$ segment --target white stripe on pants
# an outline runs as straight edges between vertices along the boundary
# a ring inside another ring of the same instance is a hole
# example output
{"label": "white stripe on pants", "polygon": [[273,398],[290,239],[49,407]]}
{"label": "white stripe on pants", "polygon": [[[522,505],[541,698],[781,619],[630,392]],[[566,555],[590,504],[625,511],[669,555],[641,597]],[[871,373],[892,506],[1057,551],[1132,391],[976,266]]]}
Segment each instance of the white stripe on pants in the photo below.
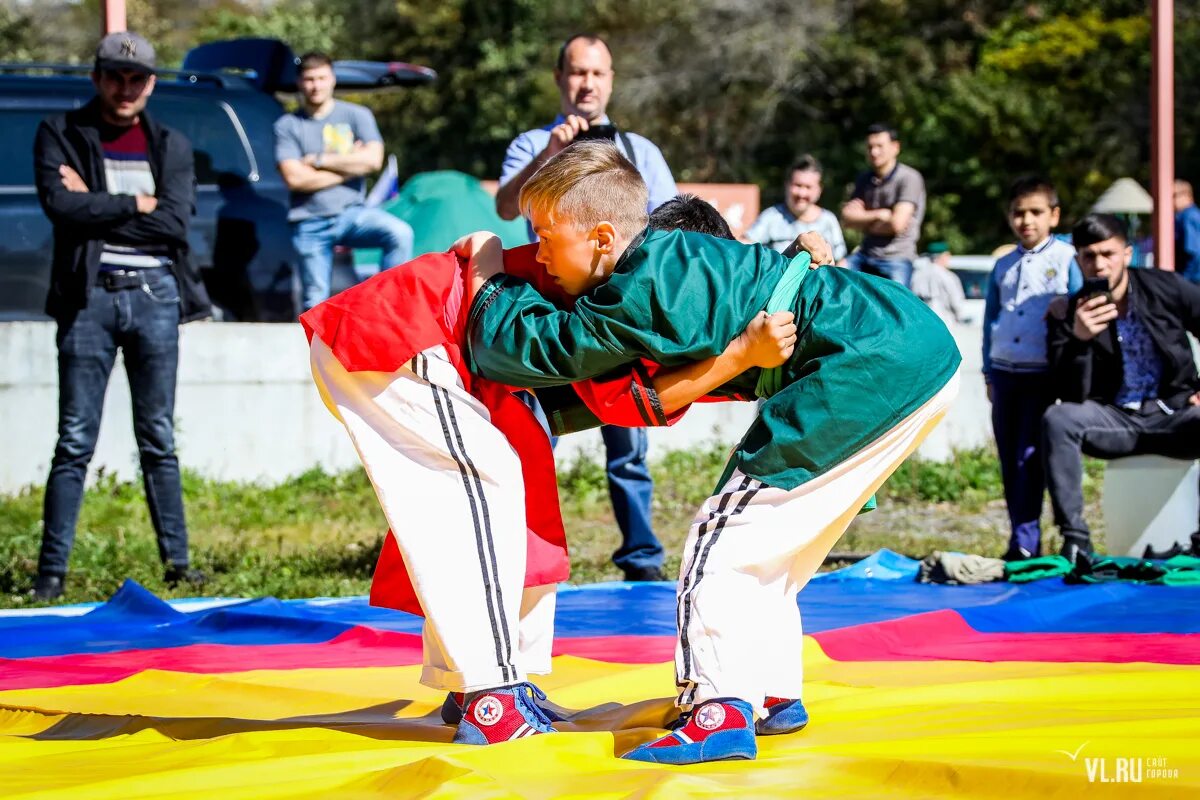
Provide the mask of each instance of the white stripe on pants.
{"label": "white stripe on pants", "polygon": [[765,697],[801,699],[803,634],[796,595],[813,576],[862,506],[939,422],[958,393],[957,373],[934,397],[889,432],[825,474],[789,491],[773,488],[736,470],[719,494],[706,500],[693,521],[685,546],[677,592],[676,681],[681,690],[677,704],[686,709],[715,697],[733,697],[748,701],[762,717]]}
{"label": "white stripe on pants", "polygon": [[527,675],[549,673],[556,586],[523,587],[527,545],[523,482],[519,458],[503,434],[491,424],[488,410],[464,388],[459,374],[441,346],[424,351],[397,372],[347,372],[324,343],[314,337],[311,347],[311,370],[325,404],[345,426],[364,465],[405,562],[425,615],[423,684],[448,691],[472,691],[525,681]]}

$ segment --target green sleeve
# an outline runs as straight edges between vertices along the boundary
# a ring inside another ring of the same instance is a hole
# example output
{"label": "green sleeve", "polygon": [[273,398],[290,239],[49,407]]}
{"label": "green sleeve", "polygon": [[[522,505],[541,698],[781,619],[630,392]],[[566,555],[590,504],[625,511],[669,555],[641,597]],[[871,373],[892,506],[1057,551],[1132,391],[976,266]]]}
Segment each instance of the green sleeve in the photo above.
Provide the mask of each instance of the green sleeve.
{"label": "green sleeve", "polygon": [[484,286],[473,302],[467,330],[472,370],[485,377],[515,386],[536,388],[592,378],[642,357],[668,368],[719,355],[766,304],[788,261],[770,249],[696,234],[654,231],[632,244],[607,280],[577,300],[571,312],[560,311],[525,282],[510,276],[496,276]]}
{"label": "green sleeve", "polygon": [[621,351],[615,342],[606,341],[596,334],[583,315],[558,309],[523,280],[504,275],[493,278],[485,285],[473,302],[468,322],[469,366],[472,371],[486,378],[513,386],[536,388],[570,383],[598,375],[629,362],[636,357]]}

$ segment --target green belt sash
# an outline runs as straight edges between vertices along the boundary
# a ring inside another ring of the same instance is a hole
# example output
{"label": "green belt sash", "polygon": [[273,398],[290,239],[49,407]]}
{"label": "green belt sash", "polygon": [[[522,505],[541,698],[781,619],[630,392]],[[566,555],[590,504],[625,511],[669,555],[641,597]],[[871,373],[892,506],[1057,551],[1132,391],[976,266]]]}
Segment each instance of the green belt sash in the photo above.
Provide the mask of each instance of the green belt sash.
{"label": "green belt sash", "polygon": [[[791,260],[769,299],[765,310],[768,315],[791,309],[801,285],[811,266],[811,256],[806,252],[801,251]],[[755,391],[757,397],[766,398],[776,394],[782,387],[782,367],[762,369]]]}
{"label": "green belt sash", "polygon": [[[802,283],[812,266],[810,254],[802,251],[792,258],[769,299],[765,310],[769,315],[782,311],[791,310]],[[783,378],[782,366],[761,370],[755,391],[756,397],[765,398],[773,396],[782,388]],[[730,478],[735,467],[731,458],[713,494],[717,494]],[[877,509],[877,499],[873,493],[859,512],[860,514]]]}

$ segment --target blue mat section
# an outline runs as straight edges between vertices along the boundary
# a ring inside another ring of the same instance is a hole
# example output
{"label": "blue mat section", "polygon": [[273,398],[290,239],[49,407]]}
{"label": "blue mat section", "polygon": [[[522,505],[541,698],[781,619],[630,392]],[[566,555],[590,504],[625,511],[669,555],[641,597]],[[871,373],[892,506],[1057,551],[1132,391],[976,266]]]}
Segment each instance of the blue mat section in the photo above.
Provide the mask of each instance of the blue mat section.
{"label": "blue mat section", "polygon": [[[805,633],[889,620],[924,612],[953,608],[973,627],[981,632],[1055,632],[1200,633],[1200,587],[1168,587],[1119,584],[1068,586],[1058,578],[1026,584],[997,583],[966,587],[916,584],[916,562],[885,550],[850,568],[818,576],[800,594]],[[14,658],[184,646],[199,643],[241,645],[297,644],[326,642],[356,625],[397,632],[419,633],[422,620],[412,615],[369,606],[365,598],[278,601],[270,597],[184,613],[178,611],[133,582],[127,582],[110,601],[80,616],[0,617],[0,657]],[[562,637],[631,635],[670,636],[675,635],[675,587],[673,583],[611,583],[559,588],[555,634]]]}
{"label": "blue mat section", "polygon": [[201,643],[239,645],[328,642],[354,624],[309,615],[304,607],[266,598],[186,614],[175,610],[133,581],[127,581],[109,602],[79,617],[15,617],[0,619],[0,657],[15,658],[76,653],[93,653],[137,649],[175,647]]}
{"label": "blue mat section", "polygon": [[1056,579],[1025,584],[1019,593],[1001,606],[956,607],[970,626],[982,632],[1027,632],[1038,631],[1094,633],[1200,633],[1200,587],[1151,586],[1120,583],[1069,586]]}

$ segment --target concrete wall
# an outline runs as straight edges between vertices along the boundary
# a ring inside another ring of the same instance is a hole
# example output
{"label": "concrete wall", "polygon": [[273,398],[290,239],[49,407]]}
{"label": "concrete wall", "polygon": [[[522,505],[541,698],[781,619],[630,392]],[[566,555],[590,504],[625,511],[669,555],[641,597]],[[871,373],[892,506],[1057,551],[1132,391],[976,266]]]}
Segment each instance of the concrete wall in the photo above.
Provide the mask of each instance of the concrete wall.
{"label": "concrete wall", "polygon": [[[345,434],[321,404],[309,374],[307,344],[299,325],[271,324],[194,323],[181,328],[181,351],[176,413],[178,450],[182,465],[212,478],[275,483],[315,466],[341,471],[359,463]],[[0,492],[11,493],[45,480],[56,437],[57,387],[54,323],[0,323],[0,419],[3,429],[0,447]],[[953,448],[978,446],[991,438],[987,404],[979,374],[980,329],[977,323],[954,330],[964,355],[963,390],[956,408],[921,450],[927,458],[945,459]],[[119,358],[106,395],[103,425],[88,479],[102,470],[128,479],[138,475],[126,376]],[[672,429],[651,429],[651,458],[657,453],[718,440],[732,445],[754,416],[754,404],[699,404]],[[560,460],[572,458],[578,451],[601,453],[602,445],[597,431],[564,437],[558,451]]]}

